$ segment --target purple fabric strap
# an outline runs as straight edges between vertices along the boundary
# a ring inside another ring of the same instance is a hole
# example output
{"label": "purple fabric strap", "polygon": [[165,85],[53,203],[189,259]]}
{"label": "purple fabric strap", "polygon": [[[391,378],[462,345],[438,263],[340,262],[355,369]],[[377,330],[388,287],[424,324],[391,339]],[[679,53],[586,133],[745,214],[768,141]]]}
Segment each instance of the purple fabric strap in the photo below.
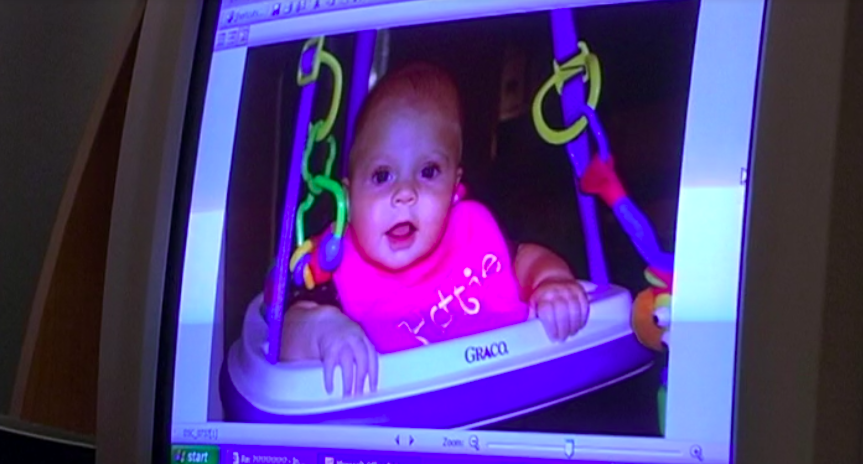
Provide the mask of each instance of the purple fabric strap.
{"label": "purple fabric strap", "polygon": [[[583,193],[578,189],[578,181],[584,173],[590,160],[590,152],[587,130],[582,135],[567,143],[566,147],[572,162],[584,235],[586,243],[590,278],[596,284],[603,285],[608,283],[607,269],[603,252],[594,199],[590,196]],[[563,63],[579,53],[578,40],[572,11],[568,9],[551,10],[551,19],[555,60],[559,63]],[[571,79],[564,84],[561,99],[565,125],[570,125],[583,115],[581,109],[586,101],[582,82],[578,79]]]}
{"label": "purple fabric strap", "polygon": [[673,272],[673,255],[662,251],[659,245],[658,240],[649,222],[642,212],[633,204],[630,198],[624,197],[611,207],[619,222],[644,260],[651,266],[667,272]]}
{"label": "purple fabric strap", "polygon": [[274,300],[268,314],[268,341],[267,360],[273,364],[278,363],[281,341],[281,331],[286,297],[290,279],[289,266],[293,240],[295,216],[302,183],[302,169],[303,157],[310,126],[312,109],[316,87],[316,82],[311,82],[302,89],[293,142],[290,167],[288,173],[288,182],[283,215],[276,266],[277,272]]}
{"label": "purple fabric strap", "polygon": [[[267,360],[274,364],[278,362],[281,342],[281,332],[288,286],[290,281],[289,262],[291,256],[296,213],[302,182],[301,178],[303,157],[311,121],[316,82],[311,82],[302,88],[288,175],[288,182],[276,265],[277,273],[273,304],[268,313],[268,343]],[[362,103],[367,95],[377,32],[373,30],[358,32],[356,39],[355,60],[350,95],[345,142],[343,146],[343,173],[347,173],[348,154],[353,138],[357,117]],[[313,51],[309,50],[300,58],[305,72],[310,72],[314,58]]]}
{"label": "purple fabric strap", "polygon": [[347,125],[343,147],[342,166],[342,173],[347,176],[349,161],[349,153],[352,146],[357,120],[361,106],[369,90],[369,79],[372,67],[377,34],[376,30],[360,31],[356,35],[353,76],[350,92],[347,117]]}
{"label": "purple fabric strap", "polygon": [[[655,233],[647,218],[627,196],[610,206],[620,224],[629,237],[636,248],[646,262],[651,266],[667,272],[673,272],[673,255],[662,251]],[[594,110],[584,104],[581,109],[588,122],[588,127],[591,131],[597,144],[598,155],[602,161],[608,161],[610,157],[608,142],[601,123]]]}

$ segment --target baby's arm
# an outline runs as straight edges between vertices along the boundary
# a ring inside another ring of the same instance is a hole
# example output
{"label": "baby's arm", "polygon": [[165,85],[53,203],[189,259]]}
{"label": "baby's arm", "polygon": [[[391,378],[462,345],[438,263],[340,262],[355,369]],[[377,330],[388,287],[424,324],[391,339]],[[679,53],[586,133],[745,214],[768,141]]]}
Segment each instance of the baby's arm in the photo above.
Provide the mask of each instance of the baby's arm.
{"label": "baby's arm", "polygon": [[336,366],[341,367],[343,379],[343,391],[345,396],[362,393],[366,377],[368,376],[370,391],[376,391],[378,379],[378,362],[376,350],[359,325],[349,318],[339,309],[334,306],[322,305],[308,301],[297,301],[286,311],[283,324],[280,359],[285,361],[306,360],[322,360],[324,368],[324,381],[327,392],[331,394],[334,389],[334,374]]}
{"label": "baby's arm", "polygon": [[574,277],[565,261],[551,251],[541,246],[533,244],[522,244],[517,249],[514,261],[514,268],[523,300],[528,302],[531,310],[542,322],[550,339],[562,341],[578,332],[587,322],[589,311],[589,305],[585,291]]}

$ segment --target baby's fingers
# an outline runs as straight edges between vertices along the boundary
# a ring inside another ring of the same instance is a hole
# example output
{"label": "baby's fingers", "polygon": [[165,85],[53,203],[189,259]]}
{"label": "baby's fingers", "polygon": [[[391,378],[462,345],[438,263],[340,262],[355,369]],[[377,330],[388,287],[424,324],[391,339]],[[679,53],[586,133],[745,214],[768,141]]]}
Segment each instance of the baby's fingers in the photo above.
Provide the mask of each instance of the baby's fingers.
{"label": "baby's fingers", "polygon": [[343,388],[343,395],[346,397],[350,396],[353,385],[354,367],[354,357],[351,349],[344,346],[340,352],[339,361],[342,372]]}
{"label": "baby's fingers", "polygon": [[569,324],[569,331],[567,334],[568,337],[577,334],[581,329],[583,325],[583,309],[577,299],[573,299],[565,303]]}
{"label": "baby's fingers", "polygon": [[554,309],[552,305],[548,302],[542,302],[537,305],[536,313],[542,323],[549,338],[556,341],[558,338],[557,325],[555,320]]}
{"label": "baby's fingers", "polygon": [[578,327],[578,331],[579,330],[584,327],[587,323],[589,319],[590,307],[590,303],[587,294],[580,290],[577,294],[578,303],[579,307],[580,323]]}
{"label": "baby's fingers", "polygon": [[556,300],[553,304],[557,328],[557,338],[562,341],[564,340],[572,334],[573,325],[571,320],[572,316],[570,309],[570,305],[564,300]]}
{"label": "baby's fingers", "polygon": [[325,388],[328,394],[332,394],[334,389],[334,372],[336,364],[337,357],[332,353],[325,353],[323,359],[324,380],[325,384]]}
{"label": "baby's fingers", "polygon": [[367,339],[363,341],[365,343],[368,355],[368,366],[369,370],[368,374],[369,378],[369,386],[371,392],[376,392],[378,385],[378,355],[372,343]]}
{"label": "baby's fingers", "polygon": [[367,348],[362,340],[358,339],[351,339],[349,343],[352,353],[352,355],[356,362],[356,372],[354,390],[354,394],[357,395],[362,394],[364,386],[369,364]]}

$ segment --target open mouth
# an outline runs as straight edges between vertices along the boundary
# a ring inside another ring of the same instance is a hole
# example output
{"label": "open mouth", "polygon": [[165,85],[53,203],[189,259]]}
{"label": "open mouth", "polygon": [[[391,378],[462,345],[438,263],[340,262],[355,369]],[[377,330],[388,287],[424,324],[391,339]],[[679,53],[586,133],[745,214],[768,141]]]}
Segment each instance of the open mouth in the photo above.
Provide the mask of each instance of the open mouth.
{"label": "open mouth", "polygon": [[387,230],[386,234],[391,246],[395,249],[401,249],[409,247],[411,245],[417,230],[416,226],[410,222],[400,222]]}

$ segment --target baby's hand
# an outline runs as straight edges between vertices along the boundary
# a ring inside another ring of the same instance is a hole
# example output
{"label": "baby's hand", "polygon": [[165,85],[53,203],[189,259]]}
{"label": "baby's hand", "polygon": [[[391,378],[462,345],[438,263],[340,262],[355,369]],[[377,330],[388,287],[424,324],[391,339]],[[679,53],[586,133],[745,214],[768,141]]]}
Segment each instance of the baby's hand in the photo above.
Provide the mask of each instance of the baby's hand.
{"label": "baby's hand", "polygon": [[341,367],[343,382],[343,393],[345,397],[362,394],[366,378],[369,378],[369,388],[371,392],[376,391],[378,380],[378,365],[377,352],[361,327],[339,311],[329,316],[326,321],[321,321],[320,334],[318,341],[320,354],[323,362],[325,387],[328,393],[332,395],[334,388],[334,373],[337,366]]}
{"label": "baby's hand", "polygon": [[542,322],[548,335],[552,340],[561,341],[578,332],[587,323],[589,311],[589,304],[585,291],[575,279],[567,278],[557,278],[544,280],[535,288],[529,299],[531,313],[536,315]]}

